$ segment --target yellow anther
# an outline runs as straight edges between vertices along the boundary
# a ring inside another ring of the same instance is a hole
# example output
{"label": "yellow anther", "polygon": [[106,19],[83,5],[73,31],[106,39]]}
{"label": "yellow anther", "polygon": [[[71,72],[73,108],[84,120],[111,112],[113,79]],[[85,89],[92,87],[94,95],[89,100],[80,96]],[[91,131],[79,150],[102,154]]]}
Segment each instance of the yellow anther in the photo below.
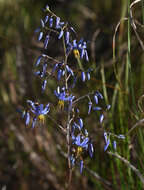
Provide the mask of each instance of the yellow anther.
{"label": "yellow anther", "polygon": [[77,149],[77,157],[81,155],[82,151],[82,147],[78,146]]}
{"label": "yellow anther", "polygon": [[74,49],[73,51],[75,58],[80,58],[80,54],[78,49]]}
{"label": "yellow anther", "polygon": [[38,117],[39,121],[43,123],[44,125],[45,120],[45,116],[42,114],[41,113]]}
{"label": "yellow anther", "polygon": [[59,108],[63,110],[64,108],[64,101],[63,100],[59,100],[58,103]]}

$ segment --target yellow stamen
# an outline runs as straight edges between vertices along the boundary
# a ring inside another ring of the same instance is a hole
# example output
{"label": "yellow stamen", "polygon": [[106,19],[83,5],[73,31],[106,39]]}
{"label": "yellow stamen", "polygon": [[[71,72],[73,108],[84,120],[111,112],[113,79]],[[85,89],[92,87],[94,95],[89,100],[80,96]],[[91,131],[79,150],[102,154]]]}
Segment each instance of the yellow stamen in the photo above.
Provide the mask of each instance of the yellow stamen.
{"label": "yellow stamen", "polygon": [[43,123],[44,125],[45,121],[45,116],[42,114],[41,113],[38,117],[39,121]]}
{"label": "yellow stamen", "polygon": [[82,151],[82,147],[78,146],[77,149],[77,157],[81,155]]}
{"label": "yellow stamen", "polygon": [[75,58],[80,58],[80,54],[78,49],[74,49],[73,51]]}
{"label": "yellow stamen", "polygon": [[59,108],[63,110],[64,108],[64,101],[63,100],[59,100],[58,103]]}

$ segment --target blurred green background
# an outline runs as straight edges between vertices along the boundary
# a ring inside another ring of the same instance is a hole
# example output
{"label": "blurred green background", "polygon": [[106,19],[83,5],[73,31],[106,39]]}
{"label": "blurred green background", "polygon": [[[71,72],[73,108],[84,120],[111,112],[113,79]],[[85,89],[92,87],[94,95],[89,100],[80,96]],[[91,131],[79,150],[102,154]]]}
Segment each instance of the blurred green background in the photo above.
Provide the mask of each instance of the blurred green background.
{"label": "blurred green background", "polygon": [[[68,173],[67,161],[61,153],[66,151],[65,138],[52,122],[48,119],[45,126],[36,127],[33,131],[30,127],[25,127],[24,122],[20,117],[16,110],[25,107],[27,98],[28,99],[45,103],[55,101],[52,93],[56,86],[52,79],[48,84],[46,92],[41,95],[40,83],[33,74],[33,65],[42,50],[42,44],[37,42],[37,37],[33,32],[40,24],[40,18],[42,18],[42,9],[48,4],[51,10],[63,20],[68,22],[77,30],[78,40],[82,37],[89,42],[88,49],[90,60],[89,66],[93,68],[92,79],[87,86],[80,83],[75,91],[77,96],[87,93],[87,91],[98,90],[104,94],[106,103],[112,104],[112,108],[109,114],[105,113],[106,120],[104,126],[105,129],[116,134],[127,134],[134,124],[140,121],[143,117],[143,98],[139,98],[144,94],[144,54],[136,34],[130,25],[128,21],[122,22],[116,34],[116,38],[115,61],[113,57],[112,41],[116,26],[120,19],[128,16],[128,5],[133,1],[120,0],[116,1],[112,0],[105,1],[95,0],[45,0],[41,1],[35,0],[0,0],[0,106],[0,189],[16,190],[43,189],[57,190],[67,189]],[[104,144],[103,133],[103,128],[100,126],[96,112],[87,117],[87,102],[82,102],[79,107],[86,126],[89,130],[94,144],[95,152],[92,160],[86,159],[86,166],[104,179],[110,181],[110,186],[97,179],[85,169],[81,176],[77,167],[73,173],[71,189],[81,189],[86,190],[91,189],[124,189],[128,190],[143,189],[142,182],[135,172],[128,167],[119,159],[114,156],[108,154],[103,151]],[[118,145],[117,152],[137,168],[143,176],[144,170],[144,134],[141,122],[140,125],[129,134],[124,141],[118,141]],[[132,8],[137,29],[136,30],[142,44],[144,40],[144,17],[142,0]],[[57,58],[62,55],[57,50],[57,45],[54,41],[48,48],[49,54]],[[64,124],[64,116],[58,111],[53,113],[58,123]],[[81,92],[77,91],[82,87]],[[141,108],[139,110],[138,101]]]}

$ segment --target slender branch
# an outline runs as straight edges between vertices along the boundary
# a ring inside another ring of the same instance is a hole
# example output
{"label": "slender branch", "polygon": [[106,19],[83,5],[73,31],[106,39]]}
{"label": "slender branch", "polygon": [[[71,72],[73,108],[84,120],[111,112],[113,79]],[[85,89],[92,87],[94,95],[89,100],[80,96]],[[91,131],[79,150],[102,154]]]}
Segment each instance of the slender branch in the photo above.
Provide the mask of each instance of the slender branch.
{"label": "slender branch", "polygon": [[144,125],[144,119],[139,120],[129,131],[128,131],[126,135],[129,135],[136,127],[140,125]]}
{"label": "slender branch", "polygon": [[55,124],[55,125],[61,129],[64,134],[66,134],[66,129],[65,129],[60,125],[49,115],[46,116]]}
{"label": "slender branch", "polygon": [[111,189],[113,186],[110,182],[102,178],[100,175],[86,167],[85,166],[86,171],[94,177],[94,178],[98,180],[104,185],[106,189]]}
{"label": "slender branch", "polygon": [[94,94],[94,92],[91,92],[78,98],[74,101],[73,100],[73,104],[74,104],[83,99],[87,97],[90,97],[88,96]]}
{"label": "slender branch", "polygon": [[130,168],[134,171],[132,172],[136,172],[134,173],[138,176],[144,186],[144,177],[137,168],[133,165],[127,160],[121,156],[119,154],[108,151],[107,153],[110,155],[111,155],[117,158],[123,162]]}

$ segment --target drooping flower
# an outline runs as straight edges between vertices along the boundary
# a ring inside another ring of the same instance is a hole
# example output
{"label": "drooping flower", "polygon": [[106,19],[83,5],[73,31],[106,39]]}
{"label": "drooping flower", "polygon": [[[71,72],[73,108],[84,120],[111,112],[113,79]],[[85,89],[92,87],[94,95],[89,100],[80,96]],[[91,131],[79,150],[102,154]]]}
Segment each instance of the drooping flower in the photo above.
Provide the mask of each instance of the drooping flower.
{"label": "drooping flower", "polygon": [[104,132],[104,136],[105,142],[104,150],[105,152],[110,144],[110,140],[107,136],[107,134],[108,133]]}

